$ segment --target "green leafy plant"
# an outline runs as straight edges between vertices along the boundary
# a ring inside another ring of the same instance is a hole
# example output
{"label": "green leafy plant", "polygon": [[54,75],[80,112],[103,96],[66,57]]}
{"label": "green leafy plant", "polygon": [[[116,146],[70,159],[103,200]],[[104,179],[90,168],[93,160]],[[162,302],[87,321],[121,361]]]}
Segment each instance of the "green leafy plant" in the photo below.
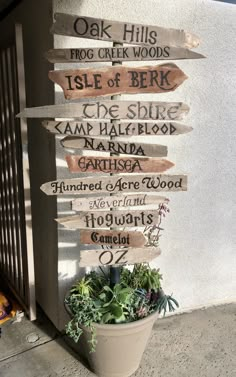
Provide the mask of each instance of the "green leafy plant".
{"label": "green leafy plant", "polygon": [[165,295],[161,287],[162,276],[158,269],[153,269],[147,264],[136,264],[132,271],[123,267],[121,271],[121,276],[120,283],[111,288],[110,283],[109,275],[106,276],[94,271],[88,274],[73,286],[65,302],[70,310],[73,317],[66,327],[66,333],[77,343],[83,331],[81,325],[90,328],[91,332],[91,337],[90,341],[91,347],[91,351],[94,351],[96,346],[96,336],[95,323],[106,324],[111,324],[126,323],[139,320],[147,316],[156,311],[165,315],[167,310],[174,311],[176,306],[178,307],[177,301],[171,296]]}

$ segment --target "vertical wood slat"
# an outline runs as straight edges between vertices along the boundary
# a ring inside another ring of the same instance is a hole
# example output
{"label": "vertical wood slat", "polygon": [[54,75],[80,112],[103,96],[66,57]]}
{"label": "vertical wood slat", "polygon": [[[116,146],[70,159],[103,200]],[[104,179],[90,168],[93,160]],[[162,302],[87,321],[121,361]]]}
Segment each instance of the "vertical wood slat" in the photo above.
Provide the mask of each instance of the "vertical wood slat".
{"label": "vertical wood slat", "polygon": [[19,290],[27,305],[28,303],[25,296],[25,274],[27,273],[27,269],[24,262],[24,259],[26,252],[25,227],[23,219],[25,218],[24,209],[22,206],[22,202],[24,197],[23,187],[22,172],[22,153],[21,142],[22,144],[20,125],[19,121],[15,118],[15,114],[19,113],[19,104],[18,83],[17,68],[16,63],[17,59],[16,54],[16,50],[15,45],[12,51],[12,63],[13,91],[13,103],[14,131],[15,141],[14,145],[15,149],[15,166],[14,164],[15,171],[16,193],[18,199],[16,203],[16,225],[18,229],[19,245],[17,251],[17,255],[19,278]]}
{"label": "vertical wood slat", "polygon": [[13,220],[12,225],[14,237],[13,263],[14,275],[14,285],[18,290],[22,291],[21,283],[22,279],[18,277],[22,277],[21,248],[20,231],[19,227],[18,210],[18,199],[17,168],[16,144],[15,127],[15,120],[14,115],[18,109],[15,107],[14,98],[14,94],[17,88],[14,88],[14,81],[13,68],[14,56],[13,52],[14,46],[12,46],[8,49],[7,56],[7,66],[8,88],[10,117],[10,121],[11,125],[9,129],[9,133],[11,156],[11,183],[13,188],[12,199],[12,218]]}
{"label": "vertical wood slat", "polygon": [[[28,311],[30,319],[32,320],[36,318],[36,310],[35,287],[35,283],[34,260],[33,249],[32,226],[31,201],[30,196],[26,199],[24,196],[24,214],[27,210],[28,219],[27,217],[27,223],[25,223],[26,239],[26,248],[27,252],[26,257],[27,271],[28,307]],[[19,103],[19,110],[22,111],[26,107],[25,84],[24,60],[23,51],[23,43],[22,26],[16,23],[15,33],[17,60],[18,83]],[[23,167],[23,187],[30,190],[29,168],[28,153],[22,161]],[[22,142],[26,143],[28,139],[27,128],[27,124],[25,119],[20,119],[21,137]]]}
{"label": "vertical wood slat", "polygon": [[9,48],[5,49],[3,65],[4,94],[5,100],[5,108],[6,120],[4,129],[5,135],[5,157],[6,165],[5,163],[7,180],[6,189],[7,217],[8,221],[7,221],[9,236],[9,269],[11,282],[15,280],[14,265],[14,256],[15,244],[14,229],[13,206],[12,201],[14,194],[14,187],[12,183],[12,162],[11,145],[10,130],[13,126],[11,120],[11,107],[9,93],[8,66],[8,59],[7,59]]}
{"label": "vertical wood slat", "polygon": [[2,154],[1,158],[2,164],[2,202],[4,222],[4,230],[5,236],[4,240],[5,240],[4,244],[5,260],[5,269],[9,277],[11,275],[10,270],[10,239],[9,224],[8,222],[9,218],[7,202],[8,191],[7,188],[7,173],[6,150],[6,143],[5,130],[5,126],[8,121],[7,116],[7,106],[5,97],[4,74],[4,62],[5,50],[2,49],[0,58],[1,70],[1,104],[2,104],[1,108],[2,122],[1,132]]}
{"label": "vertical wood slat", "polygon": [[4,122],[4,114],[3,93],[2,77],[1,68],[1,53],[0,56],[0,170],[0,201],[1,207],[0,205],[1,214],[0,212],[1,230],[1,254],[2,266],[6,266],[7,269],[7,256],[5,247],[7,243],[6,241],[6,237],[5,216],[4,193],[4,176],[3,171],[4,173],[3,158],[4,152],[3,141],[3,137],[2,133]]}

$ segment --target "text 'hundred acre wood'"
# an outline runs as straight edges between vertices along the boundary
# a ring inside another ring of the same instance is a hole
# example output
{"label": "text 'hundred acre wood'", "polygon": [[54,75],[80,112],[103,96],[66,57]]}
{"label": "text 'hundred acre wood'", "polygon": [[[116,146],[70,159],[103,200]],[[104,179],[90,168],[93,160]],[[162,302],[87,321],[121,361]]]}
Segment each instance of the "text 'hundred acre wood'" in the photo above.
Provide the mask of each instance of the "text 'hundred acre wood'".
{"label": "text 'hundred acre wood'", "polygon": [[147,175],[142,174],[138,175],[125,175],[127,176],[110,177],[106,176],[97,178],[93,177],[69,179],[64,179],[45,183],[39,188],[48,195],[57,195],[64,194],[62,195],[81,194],[106,193],[129,192],[140,192],[183,191],[187,191],[187,176],[183,175],[161,175],[151,174]]}
{"label": "text 'hundred acre wood'", "polygon": [[173,91],[187,78],[183,71],[179,69],[176,65],[171,63],[156,66],[134,67],[109,67],[97,69],[85,68],[74,70],[58,70],[49,72],[49,78],[54,82],[58,84],[63,88],[65,99],[72,99],[88,97],[108,96],[116,94],[129,93],[127,94],[144,93],[157,93]]}
{"label": "text 'hundred acre wood'", "polygon": [[185,30],[169,29],[156,26],[134,24],[130,23],[98,19],[90,17],[85,17],[61,13],[54,14],[55,22],[52,26],[51,31],[53,33],[61,35],[73,36],[82,38],[103,40],[108,41],[113,41],[123,43],[147,45],[171,45],[175,47],[183,47],[190,48],[197,47],[199,43],[199,38],[193,34],[183,31]]}

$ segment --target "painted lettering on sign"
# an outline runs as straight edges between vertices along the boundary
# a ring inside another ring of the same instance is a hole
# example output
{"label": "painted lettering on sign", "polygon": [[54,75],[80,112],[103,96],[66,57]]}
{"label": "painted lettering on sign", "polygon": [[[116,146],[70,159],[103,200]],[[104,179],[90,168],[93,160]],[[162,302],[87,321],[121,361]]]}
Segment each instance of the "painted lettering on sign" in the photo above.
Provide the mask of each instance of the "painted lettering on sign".
{"label": "painted lettering on sign", "polygon": [[154,247],[147,247],[143,248],[124,248],[104,250],[105,249],[87,250],[80,250],[80,259],[79,263],[80,267],[92,267],[118,264],[120,265],[150,262],[161,254],[161,249]]}
{"label": "painted lettering on sign", "polygon": [[132,44],[151,45],[170,45],[176,47],[183,47],[190,48],[197,47],[200,41],[198,37],[190,33],[183,30],[171,29],[155,26],[134,24],[130,23],[106,20],[61,13],[55,13],[54,17],[56,22],[52,25],[51,32],[57,34],[90,39],[94,39]]}
{"label": "painted lettering on sign", "polygon": [[102,152],[106,152],[116,154],[125,154],[141,156],[147,156],[162,157],[167,156],[167,147],[162,145],[156,144],[133,143],[129,143],[107,140],[100,139],[96,139],[84,137],[78,137],[68,136],[61,141],[62,147],[89,150]]}
{"label": "painted lettering on sign", "polygon": [[183,116],[188,113],[189,109],[187,105],[180,102],[150,102],[128,101],[118,101],[108,100],[106,101],[95,101],[63,104],[30,108],[23,109],[25,110],[16,116],[18,117],[29,118],[74,118],[103,119],[126,119],[133,120],[137,119],[164,120],[175,120],[182,119]]}
{"label": "painted lettering on sign", "polygon": [[152,225],[158,223],[159,219],[159,210],[149,210],[141,211],[137,210],[135,211],[109,211],[87,212],[82,212],[77,215],[61,218],[57,218],[56,221],[61,224],[67,228],[71,229],[92,228],[99,228],[122,227],[143,227],[148,225]]}
{"label": "painted lettering on sign", "polygon": [[88,230],[80,230],[80,243],[85,244],[107,245],[133,247],[142,247],[148,242],[142,232],[134,231],[126,232],[122,231],[108,230],[97,230],[92,231]]}
{"label": "painted lettering on sign", "polygon": [[45,183],[39,188],[48,195],[61,195],[59,194],[68,195],[75,194],[106,193],[139,192],[183,191],[187,190],[187,175],[160,175],[152,174],[146,175],[140,174],[138,175],[115,176],[111,177],[107,176],[96,178],[92,177],[69,179],[62,179]]}
{"label": "painted lettering on sign", "polygon": [[179,123],[173,122],[139,122],[135,123],[133,122],[127,123],[129,122],[116,123],[89,121],[91,122],[73,121],[43,121],[42,124],[47,130],[53,133],[60,134],[70,135],[85,136],[108,136],[112,137],[121,136],[143,136],[156,135],[160,136],[173,135],[177,135],[185,133],[192,131],[192,127],[187,126]]}
{"label": "painted lettering on sign", "polygon": [[101,197],[97,197],[79,198],[72,201],[72,210],[77,211],[83,211],[98,210],[111,209],[140,206],[154,206],[169,200],[165,197],[157,195],[145,194],[132,194],[130,195],[116,195]]}
{"label": "painted lettering on sign", "polygon": [[175,165],[168,160],[151,158],[153,159],[146,158],[112,157],[103,158],[105,157],[83,156],[67,155],[66,159],[70,172],[74,173],[79,172],[90,172],[97,173],[101,172],[106,173],[132,173],[159,172],[163,172]]}
{"label": "painted lettering on sign", "polygon": [[140,93],[157,93],[173,91],[187,79],[187,77],[179,67],[172,63],[155,66],[135,67],[127,67],[121,66],[100,68],[98,69],[85,68],[74,70],[57,70],[49,72],[49,78],[54,82],[61,86],[63,90],[66,99],[72,99],[90,97],[108,96],[125,93],[131,94]]}
{"label": "painted lettering on sign", "polygon": [[187,49],[170,46],[133,46],[129,47],[112,47],[90,48],[79,48],[57,49],[50,49],[45,55],[48,60],[53,63],[58,63],[77,62],[81,63],[94,62],[110,62],[125,61],[140,61],[144,60],[148,61],[157,60],[167,60],[190,59],[195,59],[206,58],[203,55]]}

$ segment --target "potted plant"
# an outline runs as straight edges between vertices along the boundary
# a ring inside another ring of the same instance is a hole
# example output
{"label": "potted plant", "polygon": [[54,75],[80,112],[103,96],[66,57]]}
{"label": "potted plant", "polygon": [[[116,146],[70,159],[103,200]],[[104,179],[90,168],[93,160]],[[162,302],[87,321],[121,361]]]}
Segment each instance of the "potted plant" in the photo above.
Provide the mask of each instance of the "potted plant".
{"label": "potted plant", "polygon": [[[99,271],[93,271],[87,274],[79,281],[73,285],[65,300],[66,309],[70,313],[71,319],[66,327],[66,332],[76,343],[82,337],[88,349],[87,355],[91,367],[99,376],[108,377],[124,377],[129,376],[135,372],[139,365],[154,323],[160,313],[164,314],[168,311],[174,311],[178,304],[173,297],[165,294],[162,288],[162,276],[159,269],[153,269],[148,263],[134,264],[133,270],[122,266],[120,270],[119,282],[112,284],[109,271],[105,272],[101,267]],[[158,245],[161,230],[160,226],[162,217],[169,211],[166,204],[162,203],[159,207],[160,220],[158,225],[145,229],[148,245]]]}

